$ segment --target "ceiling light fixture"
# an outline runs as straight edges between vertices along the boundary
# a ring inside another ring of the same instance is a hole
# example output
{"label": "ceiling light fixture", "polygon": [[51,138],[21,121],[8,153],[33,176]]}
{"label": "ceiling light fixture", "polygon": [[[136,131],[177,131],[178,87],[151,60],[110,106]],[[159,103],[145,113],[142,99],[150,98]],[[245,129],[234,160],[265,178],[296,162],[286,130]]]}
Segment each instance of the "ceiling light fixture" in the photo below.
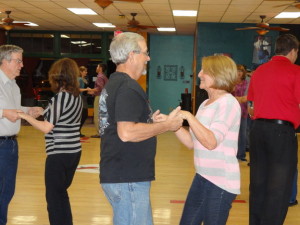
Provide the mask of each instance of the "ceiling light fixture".
{"label": "ceiling light fixture", "polygon": [[30,26],[38,26],[40,25],[27,21],[14,21],[14,23],[26,23],[23,25]]}
{"label": "ceiling light fixture", "polygon": [[283,12],[281,13],[274,17],[277,18],[296,18],[300,17],[300,12]]}
{"label": "ceiling light fixture", "polygon": [[181,16],[192,17],[196,17],[197,15],[197,11],[193,10],[173,10],[173,15],[176,16]]}
{"label": "ceiling light fixture", "polygon": [[163,31],[170,32],[174,32],[177,30],[174,28],[170,28],[164,27],[166,28],[162,27],[157,28],[158,31]]}
{"label": "ceiling light fixture", "polygon": [[78,15],[97,15],[97,13],[92,10],[88,8],[67,8],[68,10]]}
{"label": "ceiling light fixture", "polygon": [[110,23],[93,23],[95,26],[103,28],[115,28],[116,26]]}

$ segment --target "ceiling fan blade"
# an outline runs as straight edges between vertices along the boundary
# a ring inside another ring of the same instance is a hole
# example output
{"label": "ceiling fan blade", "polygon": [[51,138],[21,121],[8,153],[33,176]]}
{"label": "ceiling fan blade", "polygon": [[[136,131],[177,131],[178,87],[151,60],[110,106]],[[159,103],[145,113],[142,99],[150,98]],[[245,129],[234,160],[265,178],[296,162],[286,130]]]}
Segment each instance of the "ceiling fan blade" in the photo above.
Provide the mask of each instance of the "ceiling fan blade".
{"label": "ceiling fan blade", "polygon": [[271,30],[280,31],[288,31],[291,29],[279,27],[270,27],[267,29]]}
{"label": "ceiling fan blade", "polygon": [[264,29],[268,29],[269,28],[269,24],[265,23],[260,23],[255,25],[258,27]]}
{"label": "ceiling fan blade", "polygon": [[258,29],[262,29],[259,27],[246,27],[244,28],[237,28],[234,30],[249,30]]}
{"label": "ceiling fan blade", "polygon": [[138,28],[142,29],[146,29],[151,28],[156,29],[157,27],[158,26],[153,26],[141,25],[137,25]]}
{"label": "ceiling fan blade", "polygon": [[136,2],[139,3],[144,1],[142,0],[114,0],[116,1],[113,0],[113,2]]}

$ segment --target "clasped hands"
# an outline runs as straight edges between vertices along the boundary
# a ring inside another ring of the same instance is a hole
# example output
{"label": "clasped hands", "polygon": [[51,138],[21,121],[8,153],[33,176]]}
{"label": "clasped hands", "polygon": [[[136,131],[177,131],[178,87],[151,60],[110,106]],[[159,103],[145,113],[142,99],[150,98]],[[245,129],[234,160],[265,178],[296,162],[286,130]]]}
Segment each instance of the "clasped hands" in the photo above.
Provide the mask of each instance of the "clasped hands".
{"label": "clasped hands", "polygon": [[168,122],[170,125],[170,130],[172,131],[176,131],[181,127],[182,127],[183,120],[187,120],[188,116],[189,116],[190,112],[182,110],[180,106],[177,107],[177,108],[170,112],[170,114],[168,115],[160,113],[160,110],[155,111],[152,118],[155,123],[160,122]]}
{"label": "clasped hands", "polygon": [[[15,122],[20,119],[24,117],[24,115],[27,115],[22,110],[14,109],[4,109],[3,112],[3,116],[9,120],[9,121],[14,122]],[[44,111],[42,107],[30,107],[27,113],[29,115],[35,118],[36,118],[44,113],[42,112]]]}

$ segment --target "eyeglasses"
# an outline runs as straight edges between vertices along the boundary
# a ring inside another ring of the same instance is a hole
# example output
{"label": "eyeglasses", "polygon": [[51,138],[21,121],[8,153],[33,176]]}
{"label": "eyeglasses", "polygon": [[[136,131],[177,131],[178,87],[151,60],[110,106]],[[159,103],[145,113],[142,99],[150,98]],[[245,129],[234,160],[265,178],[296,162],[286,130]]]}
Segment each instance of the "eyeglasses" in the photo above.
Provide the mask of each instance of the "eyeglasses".
{"label": "eyeglasses", "polygon": [[134,53],[139,54],[144,54],[145,56],[149,56],[149,51],[143,52],[135,50],[134,52],[133,50]]}
{"label": "eyeglasses", "polygon": [[21,64],[24,62],[22,60],[18,59],[9,59],[11,60],[9,61],[14,60],[16,63]]}

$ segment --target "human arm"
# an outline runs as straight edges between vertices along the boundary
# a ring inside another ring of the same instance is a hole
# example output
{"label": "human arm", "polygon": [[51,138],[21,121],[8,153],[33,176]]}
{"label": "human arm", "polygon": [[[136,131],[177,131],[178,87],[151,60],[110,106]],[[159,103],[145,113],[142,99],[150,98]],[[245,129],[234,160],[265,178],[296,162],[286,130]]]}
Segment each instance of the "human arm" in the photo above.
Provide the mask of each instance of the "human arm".
{"label": "human arm", "polygon": [[[19,118],[20,119],[18,112],[20,110],[14,109],[3,109],[1,114],[3,115],[0,118],[5,118],[12,122],[16,122]],[[20,107],[26,111],[24,112],[36,118],[37,117],[43,113],[43,108],[39,107]]]}
{"label": "human arm", "polygon": [[247,101],[247,95],[243,96],[235,96],[235,97],[240,104],[242,103],[246,103]]}
{"label": "human arm", "polygon": [[254,102],[252,101],[248,101],[248,103],[247,107],[248,113],[251,119],[254,115]]}
{"label": "human arm", "polygon": [[80,90],[79,88],[80,92],[85,92],[85,91],[89,92],[91,90],[88,86],[87,88],[80,88]]}
{"label": "human arm", "polygon": [[101,76],[98,76],[96,81],[95,83],[95,87],[92,89],[90,89],[88,90],[88,94],[95,95],[99,95],[104,87],[107,81],[107,77],[106,79],[105,75]]}
{"label": "human arm", "polygon": [[46,134],[47,133],[49,133],[54,127],[55,126],[47,121],[41,121],[37,120],[33,117],[28,114],[25,113],[19,110],[18,113],[19,117],[26,120],[29,123],[34,127],[39,130]]}
{"label": "human arm", "polygon": [[170,113],[167,117],[165,121],[152,123],[146,123],[126,122],[122,121],[117,123],[117,131],[120,139],[124,142],[139,142],[150,138],[159,134],[163,133],[167,131],[175,131],[179,129],[182,125],[183,119],[179,116],[180,108],[181,107],[178,107]]}
{"label": "human arm", "polygon": [[[187,120],[190,126],[190,128],[193,132],[197,140],[206,148],[210,150],[212,150],[216,148],[217,146],[217,140],[213,132],[207,128],[201,123],[198,120],[195,116],[191,113],[187,111],[181,111],[181,116],[182,114],[183,118]],[[182,131],[179,131],[183,133],[176,133],[177,138],[180,135],[186,135],[186,132]],[[191,143],[190,144],[191,138],[189,141],[186,141],[187,143],[182,142],[188,147],[189,147]],[[183,139],[182,136],[180,140]]]}

